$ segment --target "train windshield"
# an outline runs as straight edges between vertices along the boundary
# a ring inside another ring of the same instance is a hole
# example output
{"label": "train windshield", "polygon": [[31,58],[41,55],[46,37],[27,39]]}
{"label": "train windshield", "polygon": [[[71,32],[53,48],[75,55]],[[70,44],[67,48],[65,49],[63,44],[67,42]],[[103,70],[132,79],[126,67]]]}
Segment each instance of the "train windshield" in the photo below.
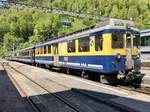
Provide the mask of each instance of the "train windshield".
{"label": "train windshield", "polygon": [[126,46],[127,48],[131,48],[131,34],[132,33],[128,32],[126,34]]}

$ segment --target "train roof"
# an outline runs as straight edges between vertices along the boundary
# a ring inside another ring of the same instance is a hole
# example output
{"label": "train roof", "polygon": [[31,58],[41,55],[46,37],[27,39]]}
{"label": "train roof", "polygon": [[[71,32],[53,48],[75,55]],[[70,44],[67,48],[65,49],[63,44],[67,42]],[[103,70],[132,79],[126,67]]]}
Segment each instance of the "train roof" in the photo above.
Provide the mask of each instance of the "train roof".
{"label": "train roof", "polygon": [[141,37],[150,36],[150,29],[144,29],[146,30],[142,30],[141,33]]}
{"label": "train roof", "polygon": [[51,44],[61,42],[68,41],[74,39],[90,36],[95,35],[97,33],[99,33],[105,30],[109,30],[113,29],[112,30],[116,29],[121,30],[127,30],[127,26],[128,26],[133,30],[136,32],[139,32],[139,30],[135,28],[134,27],[134,22],[129,20],[114,19],[112,18],[110,19],[106,19],[97,23],[96,25],[93,25],[89,27],[87,27],[83,29],[75,31],[65,35],[54,38],[46,42],[37,44],[37,45],[23,49],[16,51],[17,52],[22,51],[29,50],[35,47],[38,47]]}
{"label": "train roof", "polygon": [[91,26],[88,28],[83,29],[79,30],[77,30],[77,31],[63,36],[59,38],[55,38],[46,42],[36,45],[35,47],[39,47],[45,45],[56,43],[60,42],[67,41],[74,39],[80,38],[88,36],[91,36],[95,34],[104,30],[116,29],[125,30],[127,29],[127,27],[133,28],[131,29],[137,32],[139,32],[139,30],[135,28],[134,27],[134,22],[129,20],[113,19],[112,17],[111,19],[107,19],[103,21],[99,22],[95,25]]}
{"label": "train roof", "polygon": [[15,51],[15,53],[22,51],[24,51],[29,50],[34,48],[36,46],[33,46],[23,49]]}

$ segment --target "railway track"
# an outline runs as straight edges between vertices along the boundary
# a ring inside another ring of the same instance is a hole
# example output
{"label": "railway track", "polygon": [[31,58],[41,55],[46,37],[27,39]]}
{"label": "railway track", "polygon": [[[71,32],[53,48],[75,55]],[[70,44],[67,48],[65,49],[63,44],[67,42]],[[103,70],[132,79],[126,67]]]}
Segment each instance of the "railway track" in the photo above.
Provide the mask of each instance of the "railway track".
{"label": "railway track", "polygon": [[[116,103],[112,101],[107,100],[101,97],[94,95],[91,94],[85,91],[78,89],[74,88],[70,88],[64,85],[62,85],[62,84],[50,79],[47,80],[50,81],[62,87],[69,89],[71,89],[72,93],[77,94],[81,97],[86,97],[93,100],[93,101],[98,103],[101,104],[106,105],[120,112],[139,112],[135,110],[126,106]],[[3,66],[5,69],[5,70],[10,69],[14,73],[16,72],[20,74],[24,77],[37,85],[59,100],[67,105],[75,112],[84,112],[84,110],[76,105],[72,103],[73,102],[67,100],[59,94],[53,94],[53,92],[52,92],[43,85],[40,84],[36,81],[32,79],[26,75],[15,69],[15,68],[11,66],[10,67],[8,63],[4,63]],[[30,98],[25,92],[23,92],[27,97],[27,99],[31,105],[32,105],[36,112],[42,112]],[[14,82],[17,84],[18,87],[20,85],[16,83],[18,82]],[[12,76],[10,77],[15,81]],[[85,111],[88,112],[88,111],[89,110]],[[6,68],[7,65],[7,69]],[[23,89],[22,91],[24,91]]]}
{"label": "railway track", "polygon": [[142,67],[142,70],[150,70],[150,67]]}
{"label": "railway track", "polygon": [[150,95],[150,87],[144,86],[143,85],[139,88],[135,88],[130,86],[125,87],[127,86],[119,86],[121,85],[117,86],[122,89],[129,90],[127,91],[132,91],[142,93],[149,95]]}

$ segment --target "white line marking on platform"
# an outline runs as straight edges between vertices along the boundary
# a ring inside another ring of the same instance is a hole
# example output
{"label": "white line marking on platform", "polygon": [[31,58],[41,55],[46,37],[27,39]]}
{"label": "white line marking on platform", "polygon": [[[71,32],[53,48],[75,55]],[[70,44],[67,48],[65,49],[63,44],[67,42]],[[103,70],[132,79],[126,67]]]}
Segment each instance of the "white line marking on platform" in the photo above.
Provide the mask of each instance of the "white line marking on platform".
{"label": "white line marking on platform", "polygon": [[[95,86],[100,87],[111,90],[118,92],[123,94],[128,95],[128,93],[120,91],[121,90],[112,89],[114,88],[107,87],[100,85],[98,85],[94,83],[85,81],[86,80],[80,79],[79,79],[75,77],[65,76],[67,75],[63,74],[64,77],[69,77],[69,78],[77,80],[85,83],[90,84]],[[54,75],[53,73],[52,75]],[[56,73],[55,72],[55,74],[56,74]]]}

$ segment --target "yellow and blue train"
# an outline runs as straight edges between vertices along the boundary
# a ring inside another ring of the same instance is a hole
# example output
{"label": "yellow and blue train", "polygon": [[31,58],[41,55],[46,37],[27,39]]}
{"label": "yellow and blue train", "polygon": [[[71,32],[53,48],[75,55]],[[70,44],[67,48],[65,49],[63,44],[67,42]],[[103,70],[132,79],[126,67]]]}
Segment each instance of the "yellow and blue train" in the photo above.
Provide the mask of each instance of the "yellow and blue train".
{"label": "yellow and blue train", "polygon": [[47,65],[51,67],[55,67],[66,68],[67,70],[71,69],[83,71],[82,72],[83,75],[86,71],[95,72],[91,75],[95,75],[94,73],[100,73],[98,74],[106,76],[109,82],[114,82],[114,79],[120,80],[124,82],[128,82],[134,84],[140,84],[143,76],[140,72],[140,53],[139,49],[140,41],[140,33],[138,29],[134,28],[134,22],[126,20],[116,19],[106,19],[108,20],[102,21],[91,27],[77,31],[71,33],[55,39],[36,45],[35,46],[18,51],[15,52],[11,58],[11,60],[19,61],[29,63],[43,65]]}

